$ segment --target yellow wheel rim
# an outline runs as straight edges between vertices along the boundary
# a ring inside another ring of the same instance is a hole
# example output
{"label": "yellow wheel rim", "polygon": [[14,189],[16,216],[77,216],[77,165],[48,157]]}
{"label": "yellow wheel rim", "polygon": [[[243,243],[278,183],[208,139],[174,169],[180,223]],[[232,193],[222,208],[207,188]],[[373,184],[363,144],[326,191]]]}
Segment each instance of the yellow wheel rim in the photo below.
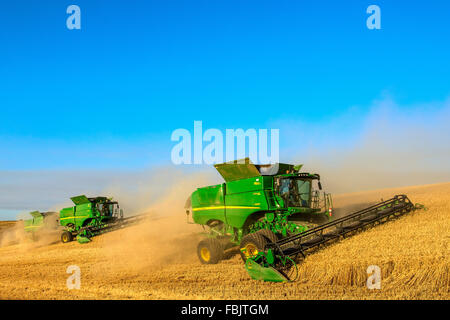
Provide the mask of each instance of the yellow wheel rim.
{"label": "yellow wheel rim", "polygon": [[200,253],[201,256],[204,261],[209,261],[210,259],[210,252],[207,248],[203,247],[205,248],[201,248]]}
{"label": "yellow wheel rim", "polygon": [[258,254],[258,250],[255,244],[249,243],[244,247],[245,249],[244,254],[246,258],[253,257],[257,255]]}

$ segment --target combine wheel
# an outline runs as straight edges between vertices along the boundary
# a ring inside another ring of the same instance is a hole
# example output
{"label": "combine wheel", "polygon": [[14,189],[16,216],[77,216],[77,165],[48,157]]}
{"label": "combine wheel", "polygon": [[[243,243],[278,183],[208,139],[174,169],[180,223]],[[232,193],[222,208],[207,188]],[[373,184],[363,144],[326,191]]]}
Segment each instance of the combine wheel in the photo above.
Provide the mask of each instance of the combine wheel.
{"label": "combine wheel", "polygon": [[[257,232],[253,233],[248,234],[242,238],[242,240],[240,244],[240,249],[241,249],[240,253],[241,257],[244,262],[250,257],[252,257],[258,254],[258,252],[263,251],[265,246],[268,242],[262,235]],[[241,251],[245,248],[245,253]]]}
{"label": "combine wheel", "polygon": [[223,258],[224,250],[223,243],[217,239],[213,238],[210,238],[200,241],[197,248],[197,253],[201,263],[206,264],[217,264]]}
{"label": "combine wheel", "polygon": [[73,239],[72,233],[68,231],[64,231],[61,235],[61,240],[64,244],[65,243],[72,241]]}

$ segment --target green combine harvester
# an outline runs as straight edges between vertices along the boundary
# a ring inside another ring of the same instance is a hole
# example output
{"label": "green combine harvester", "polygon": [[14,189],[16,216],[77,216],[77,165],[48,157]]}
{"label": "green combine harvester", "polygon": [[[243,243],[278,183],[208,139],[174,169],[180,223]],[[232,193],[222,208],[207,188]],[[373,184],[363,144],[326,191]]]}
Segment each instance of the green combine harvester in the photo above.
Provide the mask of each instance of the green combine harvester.
{"label": "green combine harvester", "polygon": [[[297,263],[302,260],[310,253],[322,246],[370,227],[396,218],[404,214],[424,207],[418,204],[413,205],[406,195],[397,195],[390,199],[338,219],[332,220],[332,199],[330,194],[323,193],[319,175],[300,172],[301,167],[287,164],[255,165],[246,160],[214,165],[224,179],[226,183],[197,189],[192,194],[186,203],[187,215],[192,214],[193,223],[202,225],[206,230],[207,238],[198,243],[197,254],[203,264],[214,264],[227,257],[238,246],[247,271],[253,279],[278,282],[293,281],[298,277]],[[318,191],[313,188],[313,182],[317,183]]]}
{"label": "green combine harvester", "polygon": [[29,213],[33,219],[24,220],[24,227],[25,231],[32,235],[33,238],[36,238],[38,233],[44,230],[51,230],[58,226],[59,223],[58,214],[57,212],[44,212],[34,211]]}
{"label": "green combine harvester", "polygon": [[91,238],[97,235],[124,227],[141,220],[143,216],[138,216],[123,218],[123,211],[119,206],[118,202],[112,200],[112,198],[102,197],[95,197],[89,198],[83,195],[70,198],[76,206],[61,209],[58,217],[58,213],[51,213],[54,216],[56,215],[58,224],[49,223],[54,220],[47,219],[50,213],[42,213],[35,211],[30,213],[33,218],[28,220],[24,220],[25,231],[31,233],[33,237],[39,234],[43,229],[52,230],[57,229],[61,231],[61,241],[64,243],[71,242],[75,237],[79,243],[89,243]]}
{"label": "green combine harvester", "polygon": [[[322,223],[329,221],[332,216],[332,201],[331,194],[323,193],[319,175],[304,172],[300,172],[301,165],[296,166],[282,163],[270,165],[254,165],[248,159],[215,165],[215,167],[224,179],[225,183],[197,189],[190,197],[186,203],[187,214],[192,214],[193,222],[207,227],[207,238],[198,244],[198,255],[201,262],[207,264],[214,264],[226,257],[233,248],[240,245],[242,258],[245,262],[248,257],[254,255],[263,250],[268,238],[272,243],[283,238],[304,232]],[[313,187],[314,183],[318,190]]]}

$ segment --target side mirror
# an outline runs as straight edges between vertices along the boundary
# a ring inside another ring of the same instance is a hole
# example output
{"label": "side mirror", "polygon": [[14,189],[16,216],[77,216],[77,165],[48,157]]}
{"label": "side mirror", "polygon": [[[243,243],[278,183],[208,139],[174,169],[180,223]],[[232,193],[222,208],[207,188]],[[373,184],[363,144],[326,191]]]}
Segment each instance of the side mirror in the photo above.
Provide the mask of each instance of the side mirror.
{"label": "side mirror", "polygon": [[320,181],[318,181],[318,184],[319,190],[322,190],[322,186]]}

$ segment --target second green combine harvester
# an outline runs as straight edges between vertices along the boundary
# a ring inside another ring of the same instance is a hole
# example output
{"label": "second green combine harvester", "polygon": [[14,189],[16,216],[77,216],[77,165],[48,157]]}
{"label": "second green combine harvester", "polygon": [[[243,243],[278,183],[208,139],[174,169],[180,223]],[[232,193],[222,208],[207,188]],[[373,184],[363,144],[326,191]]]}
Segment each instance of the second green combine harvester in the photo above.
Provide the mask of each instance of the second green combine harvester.
{"label": "second green combine harvester", "polygon": [[[71,207],[64,208],[60,210],[59,214],[52,212],[41,213],[37,211],[31,213],[33,218],[24,221],[25,231],[32,233],[34,235],[40,232],[44,229],[51,230],[59,229],[62,231],[60,240],[64,243],[69,242],[76,238],[79,243],[84,243],[89,242],[92,237],[102,233],[108,232],[129,225],[138,221],[143,217],[139,216],[123,218],[123,211],[119,206],[118,202],[106,197],[93,197],[89,198],[84,195],[80,196],[72,197],[71,199],[75,205]],[[55,219],[49,219],[49,217],[56,217],[57,224],[55,224]]]}

